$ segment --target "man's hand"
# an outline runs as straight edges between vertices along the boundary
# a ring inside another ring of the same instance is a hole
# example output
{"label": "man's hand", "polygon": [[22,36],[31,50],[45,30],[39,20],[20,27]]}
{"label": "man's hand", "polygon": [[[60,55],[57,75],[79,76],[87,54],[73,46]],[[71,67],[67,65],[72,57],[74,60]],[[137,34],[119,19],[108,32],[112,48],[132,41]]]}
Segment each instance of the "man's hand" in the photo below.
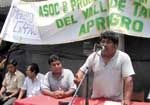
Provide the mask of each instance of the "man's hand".
{"label": "man's hand", "polygon": [[54,92],[55,98],[64,98],[65,96],[65,92],[62,90],[58,90]]}
{"label": "man's hand", "polygon": [[122,101],[121,105],[131,105],[131,104],[130,100],[122,100]]}
{"label": "man's hand", "polygon": [[3,97],[3,95],[4,94],[0,93],[0,96]]}
{"label": "man's hand", "polygon": [[0,93],[0,100],[3,100],[4,97],[3,94]]}
{"label": "man's hand", "polygon": [[9,99],[9,96],[4,96],[3,99],[3,101],[5,101]]}
{"label": "man's hand", "polygon": [[75,76],[74,82],[76,85],[80,85],[79,84],[83,77],[84,73],[80,70],[79,69]]}
{"label": "man's hand", "polygon": [[133,80],[132,76],[127,76],[129,77],[125,77],[124,80],[124,100],[122,101],[123,103],[123,105],[131,105],[131,100],[133,89]]}
{"label": "man's hand", "polygon": [[75,76],[74,82],[76,85],[80,85],[79,84],[81,80],[78,75],[77,73]]}

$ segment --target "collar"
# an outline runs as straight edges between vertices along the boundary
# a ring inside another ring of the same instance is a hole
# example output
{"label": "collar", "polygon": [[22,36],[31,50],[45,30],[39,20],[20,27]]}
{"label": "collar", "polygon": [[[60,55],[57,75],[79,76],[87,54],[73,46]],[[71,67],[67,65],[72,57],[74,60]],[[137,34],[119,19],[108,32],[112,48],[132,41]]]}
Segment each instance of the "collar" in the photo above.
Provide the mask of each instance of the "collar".
{"label": "collar", "polygon": [[39,72],[34,79],[34,80],[31,79],[32,78],[27,77],[30,79],[33,81],[36,81],[37,81],[39,77]]}
{"label": "collar", "polygon": [[17,75],[17,71],[19,70],[16,70],[15,73],[11,74],[9,71],[8,74],[9,75],[11,76],[12,75]]}
{"label": "collar", "polygon": [[59,78],[57,79],[53,74],[52,72],[52,77],[53,75],[54,79],[61,80],[64,76],[64,69],[62,69],[62,72]]}

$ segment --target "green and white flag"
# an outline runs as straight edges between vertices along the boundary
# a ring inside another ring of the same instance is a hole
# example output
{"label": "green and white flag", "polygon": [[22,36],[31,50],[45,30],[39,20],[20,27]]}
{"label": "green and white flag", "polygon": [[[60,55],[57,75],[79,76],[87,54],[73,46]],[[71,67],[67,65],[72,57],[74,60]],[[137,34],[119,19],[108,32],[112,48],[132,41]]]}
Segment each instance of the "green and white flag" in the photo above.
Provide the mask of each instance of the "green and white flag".
{"label": "green and white flag", "polygon": [[129,35],[141,37],[145,37],[150,38],[150,0],[50,0],[52,1],[32,2],[26,2],[20,1],[13,3],[10,10],[6,20],[0,36],[4,40],[18,43],[31,44],[56,44],[73,42],[93,38],[99,36],[102,31],[110,30],[121,33]]}

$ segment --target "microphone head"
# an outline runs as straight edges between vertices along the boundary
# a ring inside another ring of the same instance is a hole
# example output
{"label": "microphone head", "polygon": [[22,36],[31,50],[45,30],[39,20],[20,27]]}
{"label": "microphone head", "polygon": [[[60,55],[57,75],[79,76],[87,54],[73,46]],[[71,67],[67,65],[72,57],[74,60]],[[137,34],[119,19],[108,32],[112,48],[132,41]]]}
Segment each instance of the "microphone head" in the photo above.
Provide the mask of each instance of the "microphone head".
{"label": "microphone head", "polygon": [[93,51],[96,52],[100,50],[103,50],[104,48],[105,47],[100,44],[96,43],[94,45]]}
{"label": "microphone head", "polygon": [[101,46],[102,51],[104,49],[106,48],[103,46]]}
{"label": "microphone head", "polygon": [[60,102],[59,100],[59,105],[69,105],[70,101],[65,100],[61,100]]}

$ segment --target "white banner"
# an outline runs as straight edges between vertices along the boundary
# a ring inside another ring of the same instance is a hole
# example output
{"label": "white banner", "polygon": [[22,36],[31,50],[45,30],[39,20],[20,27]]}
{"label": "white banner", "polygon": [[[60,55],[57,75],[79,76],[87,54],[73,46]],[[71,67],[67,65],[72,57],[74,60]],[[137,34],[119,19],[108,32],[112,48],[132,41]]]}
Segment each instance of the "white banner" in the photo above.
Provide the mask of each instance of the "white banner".
{"label": "white banner", "polygon": [[98,37],[102,31],[111,30],[117,32],[134,36],[150,38],[150,0],[51,0],[53,1],[31,2],[24,2],[20,1],[16,3],[12,4],[12,5],[6,20],[0,36],[4,40],[18,43],[31,44],[56,44],[72,42]]}

